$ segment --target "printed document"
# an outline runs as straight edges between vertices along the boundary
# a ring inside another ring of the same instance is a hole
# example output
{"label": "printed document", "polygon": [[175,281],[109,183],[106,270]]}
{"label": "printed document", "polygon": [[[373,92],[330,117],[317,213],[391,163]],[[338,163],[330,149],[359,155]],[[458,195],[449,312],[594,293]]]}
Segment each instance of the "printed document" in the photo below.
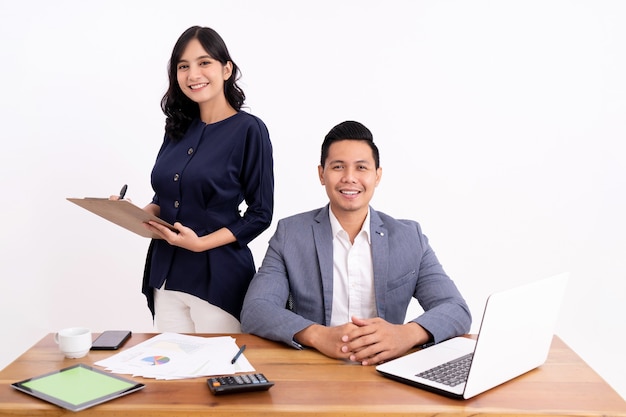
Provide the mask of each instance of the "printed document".
{"label": "printed document", "polygon": [[103,360],[97,361],[95,365],[100,366],[111,372],[121,374],[128,374],[141,377],[169,380],[233,374],[241,372],[255,372],[254,368],[242,353],[233,365],[231,361],[239,350],[234,338],[229,336],[204,337],[170,333],[163,333]]}

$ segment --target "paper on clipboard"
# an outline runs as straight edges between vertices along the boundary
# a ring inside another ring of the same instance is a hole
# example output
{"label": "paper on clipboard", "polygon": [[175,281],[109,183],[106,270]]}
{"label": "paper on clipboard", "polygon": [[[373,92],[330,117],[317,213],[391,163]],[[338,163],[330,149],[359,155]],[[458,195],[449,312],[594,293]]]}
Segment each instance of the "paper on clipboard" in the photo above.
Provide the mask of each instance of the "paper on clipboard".
{"label": "paper on clipboard", "polygon": [[148,213],[139,207],[126,200],[112,200],[105,198],[67,198],[67,200],[109,221],[114,223],[143,237],[159,239],[161,237],[147,230],[143,224],[149,221],[154,221],[163,225],[171,229],[172,231],[177,232],[174,226]]}

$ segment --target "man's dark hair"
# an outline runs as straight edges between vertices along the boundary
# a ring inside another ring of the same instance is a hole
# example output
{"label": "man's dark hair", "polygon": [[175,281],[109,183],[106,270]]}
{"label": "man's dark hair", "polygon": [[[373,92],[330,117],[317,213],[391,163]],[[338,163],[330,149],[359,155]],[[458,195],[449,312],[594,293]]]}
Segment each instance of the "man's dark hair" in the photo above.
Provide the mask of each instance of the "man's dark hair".
{"label": "man's dark hair", "polygon": [[320,165],[324,168],[329,151],[330,146],[335,142],[345,140],[358,140],[366,142],[371,149],[375,163],[375,168],[378,169],[380,165],[379,151],[373,140],[373,136],[370,130],[361,123],[354,121],[345,121],[335,126],[329,131],[324,140],[321,149],[321,154]]}

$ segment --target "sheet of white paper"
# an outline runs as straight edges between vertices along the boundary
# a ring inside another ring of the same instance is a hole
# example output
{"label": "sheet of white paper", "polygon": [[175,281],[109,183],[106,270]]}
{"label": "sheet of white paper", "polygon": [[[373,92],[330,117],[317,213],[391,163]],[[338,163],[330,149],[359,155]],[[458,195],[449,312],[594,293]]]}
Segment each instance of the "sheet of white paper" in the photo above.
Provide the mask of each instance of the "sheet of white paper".
{"label": "sheet of white paper", "polygon": [[163,333],[105,359],[99,361],[94,364],[103,367],[112,372],[122,374],[129,374],[146,378],[167,379],[178,379],[230,374],[242,372],[255,372],[254,368],[249,362],[244,354],[240,355],[235,364],[231,364],[231,360],[239,350],[236,340],[230,336],[212,337],[205,337],[185,335],[174,333]]}

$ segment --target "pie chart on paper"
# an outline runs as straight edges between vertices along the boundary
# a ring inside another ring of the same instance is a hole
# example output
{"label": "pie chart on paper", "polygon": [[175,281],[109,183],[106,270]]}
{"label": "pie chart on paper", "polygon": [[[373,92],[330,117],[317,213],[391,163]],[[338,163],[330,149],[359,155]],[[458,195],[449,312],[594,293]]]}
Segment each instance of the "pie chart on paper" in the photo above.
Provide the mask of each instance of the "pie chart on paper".
{"label": "pie chart on paper", "polygon": [[165,356],[150,356],[142,359],[142,361],[154,366],[158,365],[162,365],[168,363],[170,360],[170,358]]}

